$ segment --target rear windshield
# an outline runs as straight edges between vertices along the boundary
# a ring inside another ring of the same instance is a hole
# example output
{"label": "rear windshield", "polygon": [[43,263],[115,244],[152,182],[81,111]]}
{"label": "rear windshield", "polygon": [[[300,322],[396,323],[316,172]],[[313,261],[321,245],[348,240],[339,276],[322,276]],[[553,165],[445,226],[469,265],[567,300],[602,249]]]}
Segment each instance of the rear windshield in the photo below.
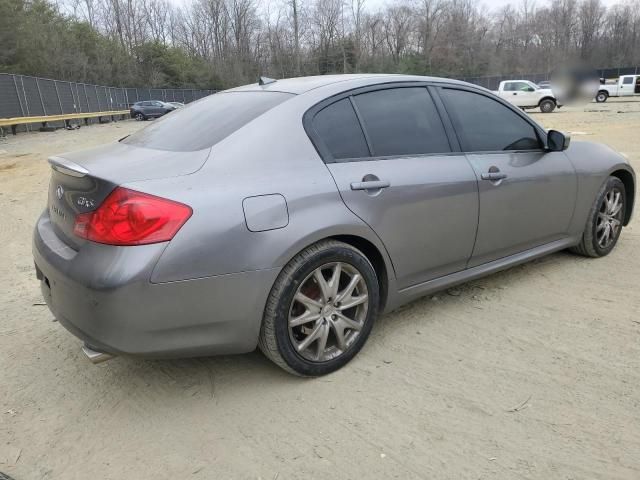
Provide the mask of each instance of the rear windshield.
{"label": "rear windshield", "polygon": [[195,151],[211,147],[262,114],[293,96],[292,94],[277,92],[225,92],[211,95],[165,115],[160,119],[154,121],[144,128],[122,140],[122,143],[154,149],[174,151]]}

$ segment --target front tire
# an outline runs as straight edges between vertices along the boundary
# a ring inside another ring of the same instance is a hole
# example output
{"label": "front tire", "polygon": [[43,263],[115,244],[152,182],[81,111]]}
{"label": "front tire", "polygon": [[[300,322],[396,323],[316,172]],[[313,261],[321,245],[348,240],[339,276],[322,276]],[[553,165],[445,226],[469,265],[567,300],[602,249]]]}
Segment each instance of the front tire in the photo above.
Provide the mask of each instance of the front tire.
{"label": "front tire", "polygon": [[337,370],[350,361],[359,351],[366,341],[378,314],[379,302],[379,285],[375,270],[364,254],[350,245],[333,240],[325,240],[310,246],[294,257],[283,269],[276,280],[268,298],[259,339],[259,347],[268,358],[285,370],[296,375],[311,377],[324,375]]}
{"label": "front tire", "polygon": [[608,93],[604,91],[599,91],[601,92],[598,92],[595,98],[596,102],[599,103],[605,103],[608,98]]}
{"label": "front tire", "polygon": [[596,258],[605,256],[611,252],[617,243],[622,230],[626,204],[626,191],[623,183],[619,178],[611,176],[601,187],[591,208],[585,229],[580,243],[570,251],[585,256]]}
{"label": "front tire", "polygon": [[556,107],[556,103],[553,100],[549,99],[543,99],[539,104],[540,111],[543,113],[550,113],[554,111]]}

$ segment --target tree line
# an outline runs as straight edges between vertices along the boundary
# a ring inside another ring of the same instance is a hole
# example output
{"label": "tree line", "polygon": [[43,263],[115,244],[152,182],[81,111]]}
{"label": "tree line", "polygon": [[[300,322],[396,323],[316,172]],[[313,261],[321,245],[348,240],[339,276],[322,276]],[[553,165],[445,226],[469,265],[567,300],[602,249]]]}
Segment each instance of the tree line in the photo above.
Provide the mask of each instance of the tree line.
{"label": "tree line", "polygon": [[599,68],[640,64],[640,13],[631,2],[605,7],[600,0],[554,0],[540,4],[527,0],[491,11],[473,0],[392,0],[376,9],[362,0],[191,0],[181,6],[167,0],[25,0],[0,0],[0,71],[117,86],[223,88],[255,81],[260,74],[277,78],[328,73],[387,72],[458,77],[500,74],[543,73],[576,58]]}

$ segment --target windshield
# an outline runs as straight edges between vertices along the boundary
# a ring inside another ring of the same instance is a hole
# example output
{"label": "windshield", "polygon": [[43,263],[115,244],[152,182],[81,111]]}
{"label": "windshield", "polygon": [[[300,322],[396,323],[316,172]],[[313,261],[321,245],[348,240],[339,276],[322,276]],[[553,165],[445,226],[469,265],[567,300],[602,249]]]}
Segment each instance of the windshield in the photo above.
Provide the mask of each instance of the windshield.
{"label": "windshield", "polygon": [[175,151],[196,151],[211,147],[251,121],[294,95],[280,92],[223,92],[206,97],[174,111],[121,141],[126,144],[153,149]]}

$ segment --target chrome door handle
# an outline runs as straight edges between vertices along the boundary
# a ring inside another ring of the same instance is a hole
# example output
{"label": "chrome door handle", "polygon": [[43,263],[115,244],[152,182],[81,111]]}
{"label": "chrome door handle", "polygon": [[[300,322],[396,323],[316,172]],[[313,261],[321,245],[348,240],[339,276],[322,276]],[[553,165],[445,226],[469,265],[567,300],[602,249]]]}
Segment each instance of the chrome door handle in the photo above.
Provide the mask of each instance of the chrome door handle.
{"label": "chrome door handle", "polygon": [[372,181],[352,182],[350,185],[351,190],[374,190],[378,189],[387,188],[390,186],[390,181],[384,181],[378,180],[376,181]]}
{"label": "chrome door handle", "polygon": [[489,172],[487,173],[483,173],[481,176],[482,180],[486,180],[495,181],[501,180],[505,178],[507,178],[507,174],[500,172]]}

